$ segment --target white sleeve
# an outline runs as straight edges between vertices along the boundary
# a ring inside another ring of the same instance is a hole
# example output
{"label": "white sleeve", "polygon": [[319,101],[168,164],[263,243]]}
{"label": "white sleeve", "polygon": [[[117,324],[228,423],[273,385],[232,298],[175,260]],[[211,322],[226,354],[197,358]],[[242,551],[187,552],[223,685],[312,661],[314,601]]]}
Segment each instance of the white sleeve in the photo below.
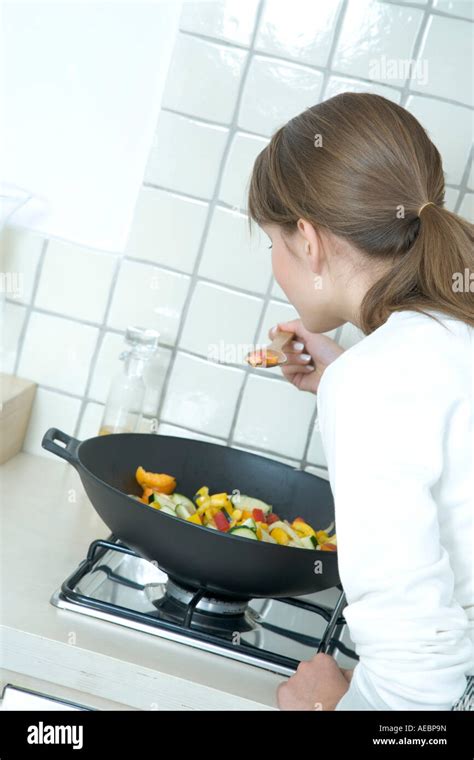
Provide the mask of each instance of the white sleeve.
{"label": "white sleeve", "polygon": [[318,409],[321,432],[335,504],[339,573],[349,603],[343,612],[359,658],[349,690],[335,709],[448,710],[465,688],[467,668],[472,658],[472,646],[467,633],[467,615],[453,597],[454,579],[448,554],[440,542],[438,507],[431,490],[442,474],[444,441],[452,410],[457,402],[453,385],[437,365],[415,350],[407,365],[400,367],[396,362],[357,351],[357,346],[331,364],[323,376],[318,393]]}

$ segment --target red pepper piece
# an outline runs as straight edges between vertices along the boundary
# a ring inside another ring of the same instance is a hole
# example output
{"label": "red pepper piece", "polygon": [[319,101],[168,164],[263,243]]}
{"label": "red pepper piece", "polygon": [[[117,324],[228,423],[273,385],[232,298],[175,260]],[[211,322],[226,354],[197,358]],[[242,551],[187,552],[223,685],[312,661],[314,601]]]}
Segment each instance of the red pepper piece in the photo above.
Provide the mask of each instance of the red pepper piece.
{"label": "red pepper piece", "polygon": [[228,531],[229,527],[229,523],[224,514],[219,510],[213,517],[216,526],[220,531],[224,532]]}
{"label": "red pepper piece", "polygon": [[253,519],[257,522],[264,522],[265,520],[265,516],[263,510],[259,508],[254,508],[252,511]]}
{"label": "red pepper piece", "polygon": [[270,513],[265,516],[265,520],[268,525],[269,525],[279,520],[280,519],[277,514],[272,513]]}

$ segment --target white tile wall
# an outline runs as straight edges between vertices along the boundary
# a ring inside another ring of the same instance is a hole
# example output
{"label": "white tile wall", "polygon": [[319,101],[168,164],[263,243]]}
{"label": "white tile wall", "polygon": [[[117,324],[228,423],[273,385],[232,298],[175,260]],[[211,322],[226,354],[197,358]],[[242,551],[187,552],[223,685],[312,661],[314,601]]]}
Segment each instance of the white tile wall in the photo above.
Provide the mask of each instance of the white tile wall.
{"label": "white tile wall", "polygon": [[[159,416],[161,433],[196,437],[259,452],[324,476],[326,465],[316,418],[316,398],[296,391],[274,370],[265,375],[257,370],[207,360],[209,347],[221,341],[224,347],[266,340],[269,327],[295,315],[282,290],[272,279],[267,237],[256,229],[250,237],[245,213],[247,185],[253,162],[275,128],[308,106],[342,91],[375,91],[408,108],[424,125],[442,153],[448,183],[446,205],[473,220],[474,182],[470,157],[472,134],[472,81],[469,66],[473,3],[468,0],[291,0],[196,0],[185,3],[163,103],[126,251],[121,257],[78,248],[16,231],[6,233],[1,250],[2,271],[22,273],[21,293],[8,293],[1,313],[1,366],[38,381],[39,390],[26,442],[27,450],[44,454],[39,445],[45,429],[54,424],[83,438],[96,433],[112,374],[119,370],[124,331],[131,322],[158,328],[163,346],[150,372],[157,389],[148,399],[147,413]],[[418,77],[390,76],[384,64],[410,59],[429,65],[426,84]],[[361,339],[361,332],[349,324],[335,334],[346,349]]]}
{"label": "white tile wall", "polygon": [[78,432],[79,439],[84,439],[96,436],[98,433],[101,423],[104,409],[104,405],[93,402],[88,402],[85,407]]}
{"label": "white tile wall", "polygon": [[459,196],[458,190],[453,188],[447,187],[445,193],[445,204],[448,209],[452,211],[456,211],[457,200]]}
{"label": "white tile wall", "polygon": [[[347,8],[334,57],[333,65],[336,70],[356,76],[377,81],[380,77],[371,74],[371,66],[382,59],[412,59],[415,41],[423,16],[422,10],[369,0],[358,0],[358,2],[349,2]],[[405,80],[396,76],[389,82],[402,86]]]}
{"label": "white tile wall", "polygon": [[158,433],[164,435],[168,435],[183,438],[188,438],[196,440],[200,440],[221,445],[225,444],[225,440],[192,431],[186,428],[182,428],[166,423],[160,423],[158,429]]}
{"label": "white tile wall", "polygon": [[472,219],[474,216],[474,193],[466,193],[464,196],[460,206],[458,212],[461,216]]}
{"label": "white tile wall", "polygon": [[271,275],[271,255],[268,249],[268,239],[255,225],[249,231],[248,217],[244,214],[217,205],[213,212],[211,223],[199,269],[199,276],[218,281],[228,285],[261,294],[266,292]]}
{"label": "white tile wall", "polygon": [[[472,144],[472,110],[458,105],[443,102],[427,97],[420,97],[415,95],[409,97],[405,107],[423,124],[427,125],[427,131],[441,153],[446,174],[446,181],[450,184],[460,184]],[[452,130],[455,124],[455,136]]]}
{"label": "white tile wall", "polygon": [[205,282],[199,282],[191,298],[180,342],[180,347],[199,354],[205,357],[209,357],[210,348],[215,347],[218,351],[221,341],[226,346],[234,347],[243,342],[242,336],[249,336],[249,344],[253,340],[255,329],[261,309],[261,301],[258,297],[236,292],[226,288]]}
{"label": "white tile wall", "polygon": [[308,430],[308,424],[316,403],[315,397],[310,394],[296,393],[294,388],[288,383],[261,375],[251,375],[248,382],[237,420],[234,439],[239,444],[248,444],[284,455],[301,459],[304,453]]}
{"label": "white tile wall", "polygon": [[17,303],[29,303],[31,299],[38,265],[44,245],[44,240],[38,235],[23,231],[16,230],[11,228],[4,231],[0,241],[0,267],[3,272],[17,273],[22,276],[12,280],[14,285],[18,285],[18,289],[11,294]]}
{"label": "white tile wall", "polygon": [[116,256],[94,251],[67,243],[52,240],[47,247],[39,280],[35,303],[37,307],[70,317],[99,323],[103,320],[113,276],[117,263]]}
{"label": "white tile wall", "polygon": [[128,239],[127,252],[132,258],[141,259],[188,273],[193,271],[208,212],[208,203],[152,188],[143,186],[136,205],[133,225]]}
{"label": "white tile wall", "polygon": [[160,116],[145,175],[146,181],[152,184],[183,192],[203,198],[212,198],[213,191],[228,132],[226,128],[201,122],[163,110]]}
{"label": "white tile wall", "polygon": [[264,9],[256,40],[256,48],[268,54],[292,58],[305,63],[323,67],[327,65],[332,42],[335,34],[335,23],[342,4],[340,0],[326,0],[322,3],[317,3],[312,0],[292,0],[290,11],[287,0],[272,0],[265,3]]}
{"label": "white tile wall", "polygon": [[0,301],[0,319],[2,326],[0,333],[0,367],[1,371],[10,373],[14,371],[17,351],[17,347],[19,342],[26,316],[26,307],[18,303],[2,301]]}
{"label": "white tile wall", "polygon": [[166,108],[179,111],[197,117],[227,124],[231,121],[244,64],[248,54],[243,50],[182,34],[177,41],[168,76],[162,105]]}
{"label": "white tile wall", "polygon": [[238,118],[238,126],[250,132],[269,136],[296,114],[318,102],[323,80],[323,74],[313,69],[296,64],[276,61],[275,59],[255,55],[249,68]]}
{"label": "white tile wall", "polygon": [[472,20],[474,17],[474,6],[471,0],[433,0],[433,4],[436,10],[437,10],[460,17]]}
{"label": "white tile wall", "polygon": [[163,343],[173,343],[176,337],[179,322],[189,285],[189,276],[132,261],[124,261],[121,267],[107,321],[108,326],[121,330],[128,324],[144,325],[159,330]]}
{"label": "white tile wall", "polygon": [[171,373],[170,384],[162,412],[163,421],[212,435],[225,437],[229,434],[233,413],[244,376],[243,370],[226,367],[198,358],[182,354],[178,354]]}
{"label": "white tile wall", "polygon": [[203,3],[198,0],[193,0],[189,2],[184,2],[180,26],[182,30],[247,46],[249,46],[254,29],[256,15],[259,4],[257,0],[207,0]]}
{"label": "white tile wall", "polygon": [[90,364],[98,337],[98,329],[84,324],[60,317],[34,312],[31,316],[23,343],[21,357],[18,370],[19,375],[30,379],[40,384],[81,396],[84,393]]}
{"label": "white tile wall", "polygon": [[[341,76],[331,76],[325,91],[325,98],[329,98],[334,96],[343,92],[367,92],[367,82],[356,80]],[[401,91],[385,85],[374,83],[370,85],[370,92],[380,95],[399,104],[402,96]]]}
{"label": "white tile wall", "polygon": [[263,322],[257,341],[259,343],[265,344],[269,339],[269,335],[268,335],[270,328],[281,322],[285,322],[297,318],[297,313],[293,306],[288,303],[282,303],[278,301],[270,300],[265,309]]}
{"label": "white tile wall", "polygon": [[219,193],[219,199],[236,209],[246,209],[247,205],[246,196],[251,169],[256,157],[267,144],[268,140],[255,136],[237,132],[233,138],[225,165]]}
{"label": "white tile wall", "polygon": [[[429,20],[422,46],[419,53],[419,57],[426,60],[429,64],[427,80],[426,84],[416,81],[411,85],[413,90],[454,100],[467,104],[471,103],[473,90],[473,73],[472,68],[468,67],[463,68],[459,66],[459,58],[472,61],[473,39],[472,25],[468,24],[462,20],[437,16],[432,16]],[[438,55],[439,49],[443,49],[443,56]]]}

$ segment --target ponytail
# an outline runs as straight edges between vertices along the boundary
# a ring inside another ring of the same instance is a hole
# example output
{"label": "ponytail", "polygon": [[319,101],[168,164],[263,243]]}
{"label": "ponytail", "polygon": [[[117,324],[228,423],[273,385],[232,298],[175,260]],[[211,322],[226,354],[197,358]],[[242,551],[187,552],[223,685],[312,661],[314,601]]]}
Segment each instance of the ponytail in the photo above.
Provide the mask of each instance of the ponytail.
{"label": "ponytail", "polygon": [[459,319],[474,327],[474,280],[473,225],[461,217],[435,204],[426,204],[419,216],[418,230],[414,241],[407,251],[397,254],[392,268],[369,289],[361,304],[360,318],[362,330],[367,334],[373,331],[389,317],[392,312],[408,309],[425,313],[429,310],[436,310]]}

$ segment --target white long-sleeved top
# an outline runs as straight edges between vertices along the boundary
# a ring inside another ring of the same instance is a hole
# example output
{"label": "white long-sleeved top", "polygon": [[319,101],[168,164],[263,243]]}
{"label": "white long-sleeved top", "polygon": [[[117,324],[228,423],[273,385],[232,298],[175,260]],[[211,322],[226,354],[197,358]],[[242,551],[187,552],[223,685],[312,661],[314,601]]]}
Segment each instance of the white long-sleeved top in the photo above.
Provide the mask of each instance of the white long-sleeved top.
{"label": "white long-sleeved top", "polygon": [[340,577],[348,602],[344,615],[359,658],[349,689],[335,710],[449,710],[465,689],[467,674],[474,674],[474,595],[473,562],[474,465],[473,377],[474,329],[460,321],[432,311],[443,324],[413,310],[393,313],[384,324],[347,351],[325,370],[318,391],[318,416],[334,499]]}

